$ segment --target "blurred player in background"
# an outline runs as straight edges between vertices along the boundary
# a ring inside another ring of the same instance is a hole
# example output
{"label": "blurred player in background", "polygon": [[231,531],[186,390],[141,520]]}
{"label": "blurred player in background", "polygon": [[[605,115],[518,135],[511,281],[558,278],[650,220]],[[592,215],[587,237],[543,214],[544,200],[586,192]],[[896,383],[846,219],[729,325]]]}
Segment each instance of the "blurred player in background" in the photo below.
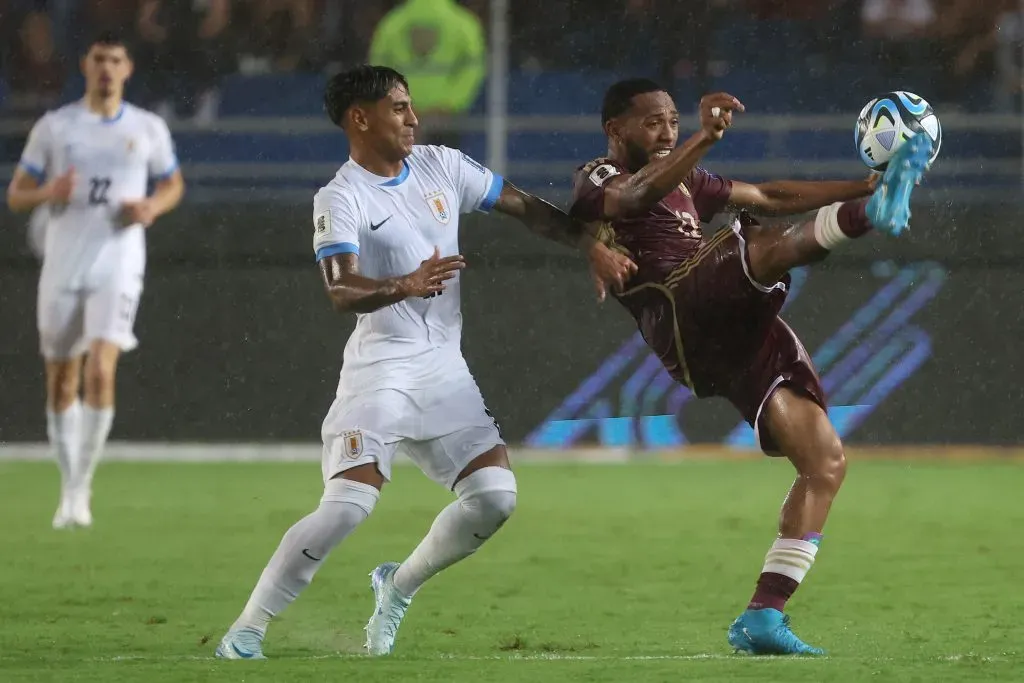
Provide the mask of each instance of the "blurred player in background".
{"label": "blurred player in background", "polygon": [[[729,94],[708,95],[700,103],[701,130],[677,148],[679,115],[670,95],[652,81],[639,79],[616,83],[606,94],[601,118],[609,141],[608,155],[582,166],[575,175],[572,217],[602,226],[603,239],[635,260],[640,270],[615,297],[632,313],[643,336],[673,378],[689,387],[697,397],[724,396],[745,416],[766,454],[787,456],[799,474],[782,508],[778,537],[769,551],[749,607],[731,626],[727,639],[735,648],[757,654],[822,653],[793,635],[783,608],[813,564],[829,509],[844,478],[846,467],[843,445],[828,418],[824,394],[811,360],[792,330],[777,316],[789,290],[789,269],[822,260],[835,248],[876,228],[896,235],[908,224],[910,192],[925,170],[932,145],[926,135],[914,137],[897,152],[881,180],[820,182],[782,181],[753,185],[718,177],[696,164],[721,137],[743,105]],[[730,227],[707,239],[699,224],[728,209],[776,217],[818,210],[812,221],[763,227],[743,212]]]}
{"label": "blurred player in background", "polygon": [[244,610],[220,642],[216,655],[232,659],[263,658],[262,645],[268,624],[306,588],[328,554],[370,515],[391,472],[392,462],[399,446],[433,480],[454,492],[456,499],[438,515],[426,536],[403,563],[383,563],[370,573],[377,603],[367,626],[366,646],[372,656],[391,653],[400,623],[417,590],[431,577],[474,552],[504,524],[516,506],[517,486],[498,427],[487,408],[461,351],[460,271],[466,266],[458,244],[459,214],[493,210],[516,218],[536,233],[587,252],[600,297],[605,282],[620,286],[636,265],[584,233],[583,226],[543,200],[523,192],[456,149],[413,145],[417,122],[405,77],[390,68],[363,66],[331,78],[325,94],[326,112],[350,139],[351,157],[313,200],[313,246],[328,296],[337,311],[357,313],[357,326],[346,344],[337,395],[322,426],[324,494],[317,509],[289,529],[262,574]]}
{"label": "blurred player in background", "polygon": [[[113,34],[103,34],[91,43],[80,64],[87,85],[83,99],[46,114],[34,125],[7,193],[8,206],[14,211],[43,210],[46,218],[44,256],[38,291],[37,320],[46,372],[48,437],[55,448],[61,473],[61,500],[52,524],[56,528],[91,525],[91,483],[114,418],[115,372],[120,353],[135,348],[134,321],[142,290],[146,256],[145,228],[179,203],[185,189],[169,131],[162,118],[123,102],[123,88],[133,69],[125,43]],[[157,184],[154,193],[147,197],[147,183],[151,178]],[[79,399],[80,380],[84,376],[84,406]]]}

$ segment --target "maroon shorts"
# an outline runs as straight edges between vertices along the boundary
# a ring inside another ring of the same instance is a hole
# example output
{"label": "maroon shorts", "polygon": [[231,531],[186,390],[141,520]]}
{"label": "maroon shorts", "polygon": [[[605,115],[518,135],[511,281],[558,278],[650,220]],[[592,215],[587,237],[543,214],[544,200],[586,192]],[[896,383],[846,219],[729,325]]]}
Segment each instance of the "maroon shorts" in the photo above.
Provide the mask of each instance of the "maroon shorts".
{"label": "maroon shorts", "polygon": [[763,407],[778,387],[785,385],[803,393],[823,407],[827,404],[819,378],[805,349],[791,329],[778,315],[786,298],[790,282],[788,275],[770,288],[757,283],[751,278],[743,228],[725,228],[710,239],[693,257],[673,270],[662,283],[642,286],[622,299],[634,315],[645,339],[674,378],[690,387],[698,397],[722,396],[728,399],[754,428],[763,452],[778,456],[776,444],[760,423]]}

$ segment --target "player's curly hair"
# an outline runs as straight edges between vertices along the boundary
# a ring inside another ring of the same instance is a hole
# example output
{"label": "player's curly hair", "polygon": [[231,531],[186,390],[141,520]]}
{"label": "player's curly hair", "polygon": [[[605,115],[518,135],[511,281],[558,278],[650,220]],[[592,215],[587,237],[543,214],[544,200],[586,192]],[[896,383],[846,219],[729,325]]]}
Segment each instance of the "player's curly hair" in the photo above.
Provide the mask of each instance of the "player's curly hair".
{"label": "player's curly hair", "polygon": [[363,65],[338,73],[329,79],[325,89],[324,100],[325,109],[330,119],[336,125],[342,128],[345,113],[354,103],[375,102],[385,97],[394,88],[399,85],[408,90],[407,80],[401,73],[389,67],[369,65]]}
{"label": "player's curly hair", "polygon": [[602,126],[615,117],[619,117],[630,109],[634,97],[651,92],[667,92],[665,88],[652,80],[644,78],[635,78],[619,81],[609,87],[605,94],[602,106]]}

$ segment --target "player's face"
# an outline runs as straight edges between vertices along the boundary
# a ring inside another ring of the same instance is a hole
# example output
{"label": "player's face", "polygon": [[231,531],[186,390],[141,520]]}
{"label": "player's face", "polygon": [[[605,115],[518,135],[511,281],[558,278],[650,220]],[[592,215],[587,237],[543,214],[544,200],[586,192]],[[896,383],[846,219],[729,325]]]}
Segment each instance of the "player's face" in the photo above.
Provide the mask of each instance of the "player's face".
{"label": "player's face", "polygon": [[125,83],[132,73],[132,63],[124,46],[94,44],[82,60],[82,73],[85,78],[87,92],[97,94],[105,98],[118,97],[122,95]]}
{"label": "player's face", "polygon": [[411,153],[415,138],[415,130],[418,125],[418,120],[413,110],[409,93],[403,86],[397,86],[390,91],[388,95],[374,104],[366,118],[366,129],[378,152],[387,159],[394,161],[403,159]]}
{"label": "player's face", "polygon": [[678,138],[679,114],[671,97],[665,92],[653,92],[639,95],[633,98],[633,107],[611,128],[612,138],[617,138],[625,155],[628,168],[635,172],[657,157],[667,155],[675,148]]}

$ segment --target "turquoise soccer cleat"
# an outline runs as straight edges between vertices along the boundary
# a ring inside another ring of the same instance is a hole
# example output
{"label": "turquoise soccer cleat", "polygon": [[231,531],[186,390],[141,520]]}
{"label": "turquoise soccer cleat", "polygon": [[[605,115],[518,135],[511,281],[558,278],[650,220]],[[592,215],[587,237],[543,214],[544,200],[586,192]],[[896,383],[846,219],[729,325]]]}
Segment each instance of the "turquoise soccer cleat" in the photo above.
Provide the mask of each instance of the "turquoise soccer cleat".
{"label": "turquoise soccer cleat", "polygon": [[728,643],[737,650],[756,655],[825,655],[823,650],[808,645],[799,639],[789,628],[789,616],[777,610],[768,608],[755,610],[749,608],[735,620],[728,630]]}
{"label": "turquoise soccer cleat", "polygon": [[910,207],[910,198],[912,191],[928,168],[932,150],[932,139],[926,134],[917,134],[906,142],[895,152],[866,207],[866,215],[875,228],[892,235],[898,235],[907,228],[911,214]]}
{"label": "turquoise soccer cleat", "polygon": [[372,588],[375,594],[375,609],[366,627],[367,638],[365,647],[371,656],[389,655],[393,649],[399,626],[411,602],[411,598],[401,595],[394,586],[394,575],[399,566],[398,563],[390,562],[379,565],[370,575]]}
{"label": "turquoise soccer cleat", "polygon": [[223,659],[248,659],[259,660],[266,659],[262,652],[262,642],[263,636],[258,632],[251,629],[244,628],[230,631],[222,639],[215,652],[215,657]]}

